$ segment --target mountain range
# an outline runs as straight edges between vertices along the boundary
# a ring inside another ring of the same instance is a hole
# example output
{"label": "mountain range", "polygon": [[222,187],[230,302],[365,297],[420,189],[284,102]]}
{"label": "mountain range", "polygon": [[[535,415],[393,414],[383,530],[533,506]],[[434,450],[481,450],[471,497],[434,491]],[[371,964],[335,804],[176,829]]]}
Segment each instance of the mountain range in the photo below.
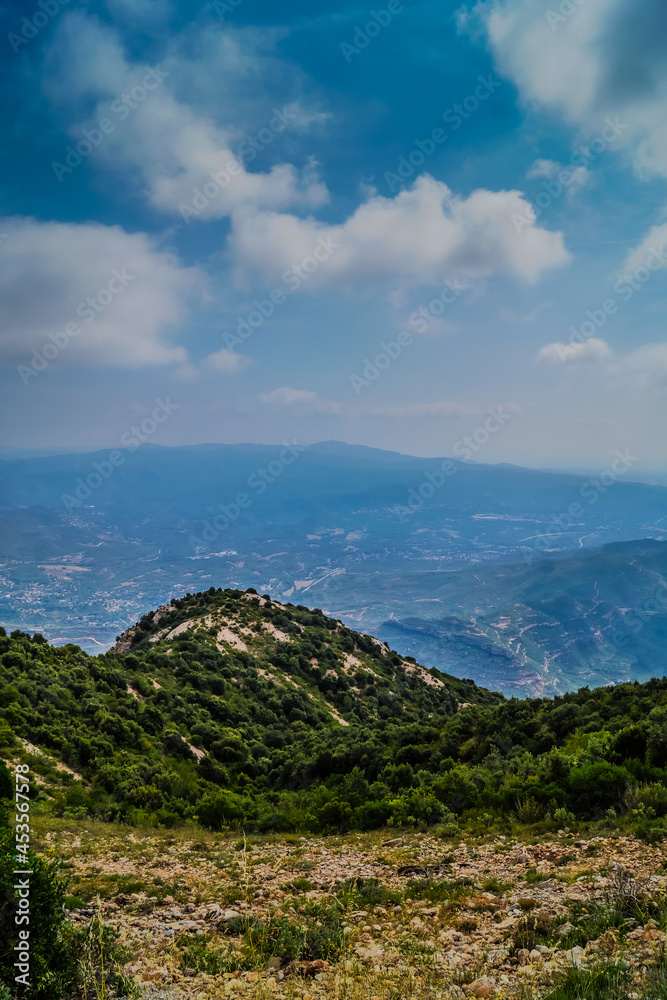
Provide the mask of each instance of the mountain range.
{"label": "mountain range", "polygon": [[52,643],[74,641],[92,652],[110,647],[118,634],[152,608],[190,589],[251,586],[281,599],[314,602],[355,628],[373,633],[424,663],[510,694],[568,691],[583,684],[611,683],[661,674],[665,616],[658,594],[664,582],[666,488],[624,480],[624,462],[594,478],[447,459],[424,459],[334,442],[305,447],[292,440],[278,445],[208,445],[168,448],[147,445],[94,453],[11,459],[0,462],[0,619],[11,629],[42,632]]}

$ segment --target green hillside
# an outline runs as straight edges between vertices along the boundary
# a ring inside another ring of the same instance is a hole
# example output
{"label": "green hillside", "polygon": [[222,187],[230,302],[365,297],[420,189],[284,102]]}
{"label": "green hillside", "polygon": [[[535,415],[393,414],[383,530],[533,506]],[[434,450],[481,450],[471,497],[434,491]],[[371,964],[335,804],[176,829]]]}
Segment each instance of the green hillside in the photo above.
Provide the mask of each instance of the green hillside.
{"label": "green hillside", "polygon": [[29,763],[43,808],[61,816],[118,820],[137,825],[170,826],[192,818],[213,829],[234,826],[251,831],[330,832],[395,825],[465,824],[480,830],[515,819],[556,828],[572,814],[586,819],[627,814],[646,837],[660,836],[667,807],[667,679],[580,692],[553,699],[507,700],[472,683],[425,668],[315,610],[275,602],[253,591],[212,590],[176,600],[141,619],[107,654],[93,658],[75,646],[50,647],[41,636],[16,632],[0,638],[0,753],[8,760]]}

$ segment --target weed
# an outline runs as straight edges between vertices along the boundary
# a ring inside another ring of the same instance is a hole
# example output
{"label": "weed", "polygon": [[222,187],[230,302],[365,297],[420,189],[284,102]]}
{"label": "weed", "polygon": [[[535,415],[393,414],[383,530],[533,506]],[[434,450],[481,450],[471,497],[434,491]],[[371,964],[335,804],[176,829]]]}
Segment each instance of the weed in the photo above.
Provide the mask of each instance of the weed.
{"label": "weed", "polygon": [[462,917],[457,919],[454,923],[455,928],[462,933],[470,933],[478,929],[478,921],[472,918],[466,917]]}
{"label": "weed", "polygon": [[532,950],[539,944],[546,944],[554,934],[554,921],[545,914],[538,913],[521,918],[512,936],[512,943],[515,950],[525,949]]}
{"label": "weed", "polygon": [[361,878],[349,879],[336,884],[333,888],[333,893],[344,907],[358,908],[370,905],[396,904],[401,902],[401,894],[395,890],[391,890],[382,885],[377,878]]}
{"label": "weed", "polygon": [[493,893],[495,895],[500,895],[508,891],[512,886],[512,882],[502,881],[495,877],[488,877],[482,884],[482,889],[487,892]]}
{"label": "weed", "polygon": [[328,906],[313,906],[310,910],[308,924],[297,924],[284,917],[269,917],[265,923],[252,926],[245,932],[243,955],[246,967],[264,966],[270,958],[279,957],[284,962],[303,959],[308,960],[322,959],[335,960],[339,957],[344,945],[344,935],[341,918],[342,908],[335,903]]}
{"label": "weed", "polygon": [[528,870],[523,877],[525,882],[530,886],[549,879],[553,876],[533,870]]}
{"label": "weed", "polygon": [[544,1000],[627,1000],[628,994],[627,986],[629,981],[630,975],[628,968],[620,963],[606,963],[594,968],[588,969],[579,968],[575,966],[569,969],[563,978],[547,996]]}
{"label": "weed", "polygon": [[[230,957],[226,949],[218,945],[212,945],[211,939],[202,937],[188,939],[181,951],[180,966],[182,970],[191,969],[211,975],[218,975],[227,971],[232,971],[238,966]],[[181,946],[181,939],[176,943]]]}
{"label": "weed", "polygon": [[284,891],[294,891],[298,893],[301,893],[309,891],[313,889],[313,884],[308,880],[304,878],[299,878],[280,887]]}

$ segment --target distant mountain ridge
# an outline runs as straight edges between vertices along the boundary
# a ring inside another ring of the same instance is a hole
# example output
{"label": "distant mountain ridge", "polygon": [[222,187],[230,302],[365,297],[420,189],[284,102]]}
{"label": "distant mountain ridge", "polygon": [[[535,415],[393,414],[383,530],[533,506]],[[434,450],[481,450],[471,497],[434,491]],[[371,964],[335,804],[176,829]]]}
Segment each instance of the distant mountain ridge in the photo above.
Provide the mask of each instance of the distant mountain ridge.
{"label": "distant mountain ridge", "polygon": [[[415,457],[332,441],[306,447],[290,442],[286,445],[205,445],[168,448],[149,445],[117,454],[114,466],[107,451],[0,462],[0,620],[15,628],[41,631],[50,639],[73,638],[95,653],[136,619],[167,598],[210,586],[253,587],[285,601],[313,601],[360,630],[375,632],[426,663],[507,691],[563,690],[581,683],[647,675],[662,668],[655,642],[649,651],[644,629],[635,660],[624,654],[615,665],[590,639],[591,660],[589,665],[582,631],[575,653],[555,657],[546,622],[562,620],[543,605],[524,613],[537,616],[517,651],[513,626],[518,616],[504,604],[503,587],[517,593],[515,604],[531,608],[530,587],[556,581],[551,563],[576,550],[585,559],[605,544],[666,537],[667,489],[619,480],[601,490],[583,477],[523,469]],[[644,599],[645,575],[633,573],[637,591],[626,594],[622,607]],[[67,504],[62,497],[75,495],[78,483],[83,499]],[[510,619],[504,628],[497,628],[496,612]],[[574,576],[588,571],[571,562]],[[602,621],[602,640],[611,633]],[[442,477],[444,461],[453,472]]]}

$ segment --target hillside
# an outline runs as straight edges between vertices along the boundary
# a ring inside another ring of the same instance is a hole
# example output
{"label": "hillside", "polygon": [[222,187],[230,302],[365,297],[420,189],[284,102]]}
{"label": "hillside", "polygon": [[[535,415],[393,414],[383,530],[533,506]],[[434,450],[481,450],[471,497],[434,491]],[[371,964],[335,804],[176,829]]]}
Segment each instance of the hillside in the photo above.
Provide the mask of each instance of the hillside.
{"label": "hillside", "polygon": [[[0,746],[11,749],[13,736],[45,750],[83,780],[76,782],[67,770],[60,773],[65,786],[55,795],[57,811],[169,824],[195,815],[214,828],[226,820],[247,818],[258,829],[288,829],[307,824],[318,829],[354,824],[364,826],[381,824],[392,812],[386,802],[376,808],[352,788],[360,764],[377,773],[388,742],[434,737],[462,703],[494,704],[502,698],[468,682],[427,670],[372,638],[353,631],[316,610],[278,604],[254,592],[212,590],[175,601],[142,618],[108,653],[93,659],[75,646],[51,647],[41,638],[18,633],[0,639],[3,718]],[[396,767],[388,766],[397,815],[410,815],[412,795]],[[345,781],[353,783],[341,799],[335,787]],[[318,786],[317,796],[298,790]]]}
{"label": "hillside", "polygon": [[597,819],[609,812],[622,815],[643,802],[638,828],[660,834],[667,809],[667,679],[576,692],[556,699],[512,700],[418,664],[315,610],[279,603],[252,592],[211,589],[158,608],[121,636],[112,651],[93,659],[75,646],[51,647],[40,637],[14,633],[1,639],[0,745],[8,758],[33,746],[51,755],[51,762],[33,753],[26,758],[45,783],[45,806],[59,814],[167,825],[194,818],[214,829],[231,824],[253,830],[306,830],[323,832],[436,822],[465,822],[475,829],[506,822],[513,813],[549,823],[568,815]]}

